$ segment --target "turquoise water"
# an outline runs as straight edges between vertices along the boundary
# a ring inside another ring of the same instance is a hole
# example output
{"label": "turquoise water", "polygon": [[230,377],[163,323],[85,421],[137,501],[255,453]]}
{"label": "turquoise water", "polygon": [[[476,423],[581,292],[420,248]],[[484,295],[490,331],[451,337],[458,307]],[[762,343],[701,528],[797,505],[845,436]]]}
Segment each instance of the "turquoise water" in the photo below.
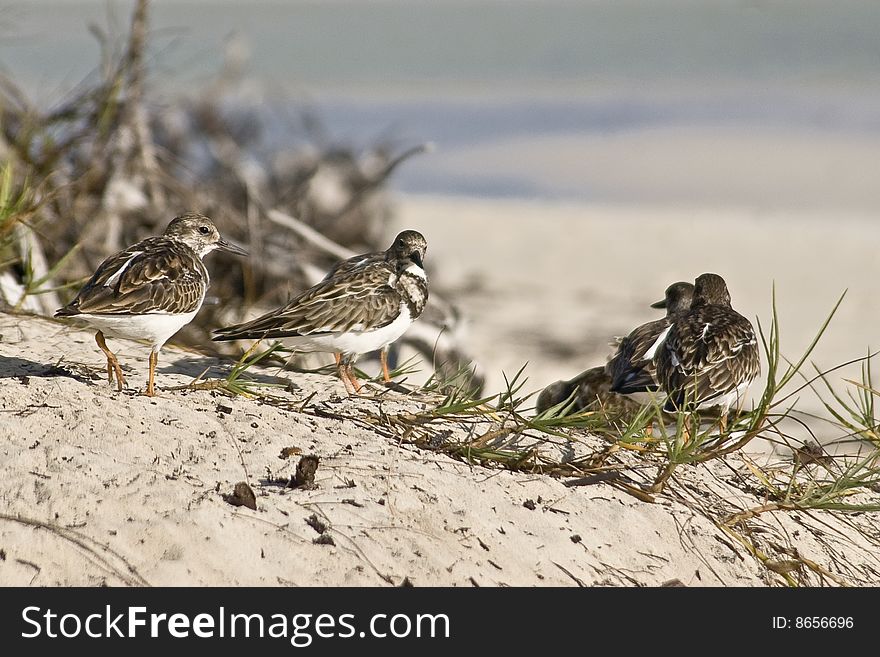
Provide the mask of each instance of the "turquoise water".
{"label": "turquoise water", "polygon": [[[321,117],[331,135],[364,143],[390,133],[404,143],[432,139],[445,152],[477,144],[545,135],[585,135],[684,125],[746,126],[874,135],[880,133],[880,2],[794,0],[737,2],[716,0],[474,1],[413,1],[233,2],[160,0],[154,3],[151,68],[156,89],[195,91],[221,69],[223,48],[233,34],[248,56],[244,77],[269,93],[268,106],[278,118],[278,138],[294,138],[297,111],[307,105]],[[41,103],[50,103],[95,68],[99,50],[88,24],[111,25],[121,35],[133,2],[34,1],[0,4],[0,66]],[[429,159],[401,169],[395,184],[407,191],[537,196],[553,194],[537,178],[461,175],[433,170]]]}

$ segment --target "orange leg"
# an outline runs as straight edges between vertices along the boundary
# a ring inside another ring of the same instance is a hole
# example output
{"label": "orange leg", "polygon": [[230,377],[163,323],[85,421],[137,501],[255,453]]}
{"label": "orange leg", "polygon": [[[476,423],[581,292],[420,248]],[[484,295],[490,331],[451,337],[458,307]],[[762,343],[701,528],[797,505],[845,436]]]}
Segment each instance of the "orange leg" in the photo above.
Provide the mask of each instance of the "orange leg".
{"label": "orange leg", "polygon": [[360,393],[362,387],[353,371],[353,367],[351,363],[349,363],[346,368],[348,378],[351,383],[355,393]]}
{"label": "orange leg", "polygon": [[95,337],[97,343],[99,347],[104,353],[107,359],[108,382],[113,385],[113,374],[115,373],[117,384],[117,389],[120,393],[123,389],[124,379],[121,368],[115,354],[107,347],[103,333],[97,330]]}
{"label": "orange leg", "polygon": [[152,397],[155,396],[154,384],[155,372],[158,360],[158,352],[154,350],[151,350],[149,358],[149,372],[147,388],[145,392],[146,396]]}
{"label": "orange leg", "polygon": [[387,358],[387,347],[384,347],[380,352],[380,360],[382,368],[383,378],[385,383],[391,382],[391,379],[388,367]]}
{"label": "orange leg", "polygon": [[349,367],[348,363],[342,358],[341,354],[336,353],[336,359],[337,373],[339,377],[345,385],[346,391],[350,396],[356,393],[357,388],[353,385],[348,371]]}

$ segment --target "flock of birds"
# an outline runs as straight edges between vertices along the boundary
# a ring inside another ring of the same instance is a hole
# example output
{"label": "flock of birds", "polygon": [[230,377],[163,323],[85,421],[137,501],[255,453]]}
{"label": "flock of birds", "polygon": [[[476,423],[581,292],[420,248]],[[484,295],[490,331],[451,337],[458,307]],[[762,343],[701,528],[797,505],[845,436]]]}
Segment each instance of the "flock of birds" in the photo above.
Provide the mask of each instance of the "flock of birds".
{"label": "flock of birds", "polygon": [[[321,282],[292,299],[288,304],[251,321],[215,330],[214,340],[277,339],[298,350],[335,353],[338,374],[351,394],[361,389],[351,367],[359,355],[380,349],[384,380],[390,381],[385,351],[421,314],[428,300],[428,284],[423,262],[428,243],[418,231],[402,231],[386,251],[356,256],[338,263]],[[147,238],[104,260],[70,303],[57,311],[54,316],[78,318],[96,329],[96,342],[106,356],[108,380],[121,392],[125,381],[116,355],[106,345],[105,335],[148,342],[151,347],[146,395],[153,396],[158,353],[169,338],[193,319],[203,302],[211,279],[201,259],[215,249],[246,256],[246,251],[222,238],[212,220],[198,213],[187,213],[174,218],[160,237]]]}
{"label": "flock of birds", "polygon": [[[621,340],[606,366],[593,368],[570,380],[553,383],[538,396],[538,414],[556,406],[579,410],[605,404],[611,397],[633,406],[660,401],[665,412],[690,411],[720,406],[722,422],[730,408],[743,404],[743,393],[760,372],[759,353],[755,331],[750,321],[732,309],[725,280],[708,272],[691,283],[676,283],[667,288],[664,300],[652,306],[667,309],[666,317],[638,327]],[[423,263],[427,246],[425,238],[414,230],[402,231],[386,251],[359,255],[336,264],[323,280],[279,308],[250,321],[215,330],[214,340],[278,340],[297,350],[335,353],[337,372],[350,395],[361,391],[352,366],[360,354],[380,350],[384,381],[390,381],[386,355],[388,346],[398,339],[423,312],[428,298],[428,282]],[[70,303],[57,311],[55,316],[76,318],[96,329],[96,342],[106,356],[108,381],[122,391],[125,381],[118,360],[106,343],[105,336],[147,341],[151,346],[146,396],[155,395],[155,374],[159,352],[168,339],[193,319],[203,303],[210,279],[202,258],[215,249],[246,256],[246,251],[222,238],[212,220],[198,213],[187,213],[172,219],[162,236],[147,238],[104,260]]]}
{"label": "flock of birds", "polygon": [[719,408],[719,424],[723,432],[730,408],[740,409],[745,400],[745,393],[752,381],[760,375],[760,361],[757,337],[751,322],[732,308],[728,288],[723,278],[713,273],[704,273],[692,283],[678,282],[667,287],[664,299],[651,306],[666,309],[665,317],[639,326],[621,339],[606,365],[589,369],[569,381],[559,381],[546,387],[538,397],[536,412],[543,413],[555,407],[560,411],[578,411],[610,407],[629,412],[648,404],[658,404],[665,413],[692,412],[709,408]]}

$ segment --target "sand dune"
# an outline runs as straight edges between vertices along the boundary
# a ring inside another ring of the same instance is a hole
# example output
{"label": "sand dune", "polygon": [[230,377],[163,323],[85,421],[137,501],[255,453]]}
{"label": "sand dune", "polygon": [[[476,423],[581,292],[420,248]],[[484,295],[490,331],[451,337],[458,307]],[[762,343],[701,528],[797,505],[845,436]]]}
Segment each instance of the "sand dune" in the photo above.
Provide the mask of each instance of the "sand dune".
{"label": "sand dune", "polygon": [[[608,484],[575,480],[475,466],[401,442],[381,427],[391,416],[415,413],[439,401],[429,395],[401,394],[368,386],[365,398],[345,398],[342,383],[328,376],[254,368],[247,376],[287,385],[268,391],[277,398],[271,404],[209,391],[174,391],[167,388],[188,383],[209,365],[208,378],[224,378],[230,366],[170,347],[164,351],[158,376],[159,396],[151,400],[135,392],[145,381],[147,348],[116,341],[133,389],[117,394],[104,381],[103,362],[90,333],[47,320],[0,314],[0,585],[68,586],[73,585],[401,585],[657,585],[674,580],[689,585],[767,585],[782,581],[721,530],[717,520],[766,502],[741,486],[749,474],[739,457],[679,472],[671,494],[644,501]],[[798,571],[802,583],[877,583],[878,561],[871,540],[871,519],[863,515],[843,520],[829,514],[779,514],[761,522],[760,545],[784,565],[792,562],[781,550],[790,549],[819,565],[817,572]],[[314,489],[288,488],[298,452],[320,457]],[[248,482],[255,494],[253,508],[231,505],[227,499],[238,482]],[[583,434],[570,443],[540,447],[558,454],[604,446]],[[629,476],[648,484],[656,468],[625,454],[635,466]],[[453,423],[444,429],[445,440],[466,440],[469,432]],[[294,455],[281,459],[284,449],[293,447]]]}

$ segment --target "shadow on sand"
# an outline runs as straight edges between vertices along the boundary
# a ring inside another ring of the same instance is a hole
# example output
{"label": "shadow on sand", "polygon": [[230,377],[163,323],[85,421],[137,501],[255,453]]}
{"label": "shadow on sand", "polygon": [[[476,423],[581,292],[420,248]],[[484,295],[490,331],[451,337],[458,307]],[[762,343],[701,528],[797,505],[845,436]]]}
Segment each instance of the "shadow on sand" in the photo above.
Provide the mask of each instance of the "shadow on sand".
{"label": "shadow on sand", "polygon": [[105,378],[103,368],[92,367],[84,364],[63,361],[51,364],[41,363],[17,357],[0,356],[0,378],[17,378],[26,379],[30,377],[50,378],[59,377],[66,377],[87,383]]}
{"label": "shadow on sand", "polygon": [[[227,378],[235,365],[233,361],[221,360],[216,358],[196,356],[192,357],[184,356],[163,365],[161,354],[157,370],[164,374],[176,374],[193,378],[201,377],[202,380],[219,379]],[[259,372],[255,369],[250,369],[242,374],[242,378],[259,383],[287,384],[289,380],[281,376],[275,376]]]}

